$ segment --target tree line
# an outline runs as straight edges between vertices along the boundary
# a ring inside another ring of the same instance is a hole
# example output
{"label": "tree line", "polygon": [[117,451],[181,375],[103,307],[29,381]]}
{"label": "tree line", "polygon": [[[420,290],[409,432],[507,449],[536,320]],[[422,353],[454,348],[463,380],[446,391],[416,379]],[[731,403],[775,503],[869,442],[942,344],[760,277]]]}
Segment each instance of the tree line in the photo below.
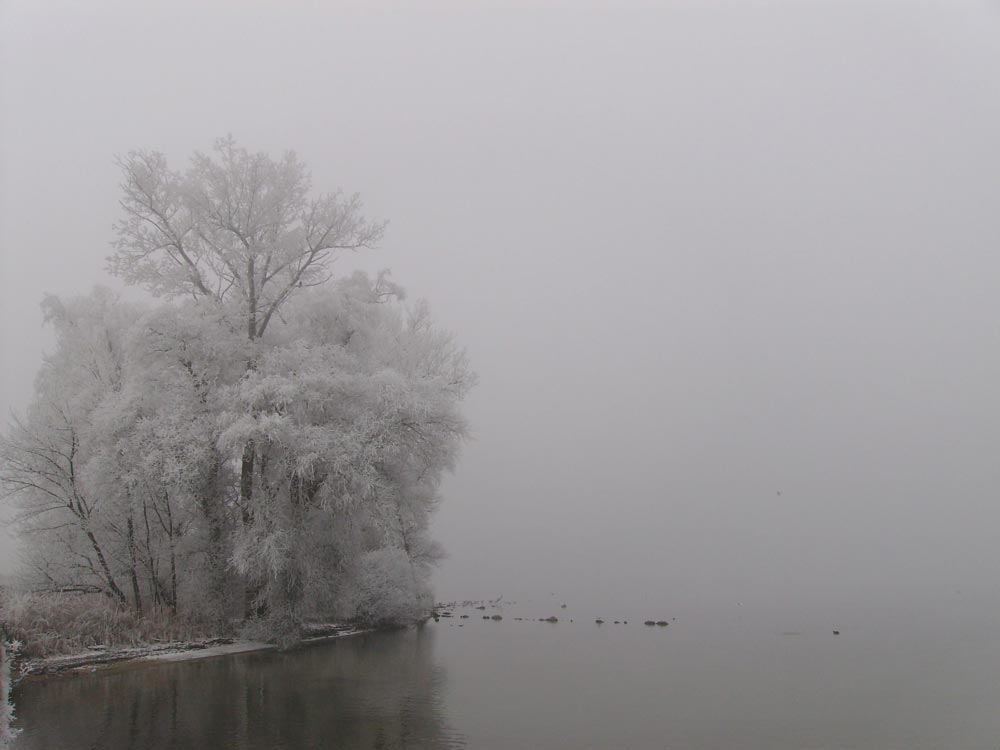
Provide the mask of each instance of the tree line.
{"label": "tree line", "polygon": [[139,614],[258,623],[268,634],[294,638],[306,618],[332,614],[375,622],[401,622],[416,618],[429,607],[428,569],[442,553],[426,532],[444,473],[452,467],[467,430],[460,403],[475,380],[462,349],[433,323],[425,303],[410,304],[386,272],[333,280],[330,265],[337,253],[373,247],[386,225],[365,219],[359,197],[333,193],[314,196],[306,167],[290,152],[277,159],[242,148],[226,137],[209,154],[195,153],[186,172],[173,171],[161,154],[137,150],[120,159],[122,219],[117,223],[109,270],[160,298],[158,305],[131,304],[105,288],[69,300],[46,296],[42,309],[57,338],[36,379],[34,400],[0,440],[0,484],[14,508],[23,550],[24,574],[34,590],[98,593]]}

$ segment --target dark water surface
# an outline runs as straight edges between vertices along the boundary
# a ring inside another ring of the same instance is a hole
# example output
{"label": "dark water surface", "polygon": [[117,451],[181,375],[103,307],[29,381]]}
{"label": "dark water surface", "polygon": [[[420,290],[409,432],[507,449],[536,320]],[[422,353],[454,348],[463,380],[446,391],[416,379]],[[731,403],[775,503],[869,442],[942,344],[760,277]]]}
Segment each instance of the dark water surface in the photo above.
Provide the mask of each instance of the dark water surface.
{"label": "dark water surface", "polygon": [[[768,607],[735,605],[710,612],[649,612],[645,617],[678,616],[667,628],[643,627],[641,613],[583,611],[548,602],[503,607],[503,622],[483,621],[483,611],[456,609],[454,617],[420,628],[360,636],[285,653],[250,654],[182,663],[157,664],[21,684],[15,695],[23,734],[15,746],[24,750],[131,749],[277,750],[284,748],[627,748],[719,749],[850,748],[854,750],[1000,748],[1000,624],[988,608],[950,602],[889,614],[876,607],[853,611],[845,623],[823,615],[774,615]],[[513,618],[559,616],[556,625]]]}

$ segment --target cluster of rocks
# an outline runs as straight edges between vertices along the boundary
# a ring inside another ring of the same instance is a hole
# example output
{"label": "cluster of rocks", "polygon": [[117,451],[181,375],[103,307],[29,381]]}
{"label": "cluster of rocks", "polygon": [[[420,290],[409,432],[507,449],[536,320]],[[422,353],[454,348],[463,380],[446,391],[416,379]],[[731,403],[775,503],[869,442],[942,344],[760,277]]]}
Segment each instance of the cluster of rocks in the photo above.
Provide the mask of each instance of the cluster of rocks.
{"label": "cluster of rocks", "polygon": [[[431,616],[435,622],[439,622],[442,619],[449,619],[454,617],[454,613],[451,611],[440,611],[436,609],[431,612]],[[486,620],[500,621],[504,618],[499,614],[495,614],[493,615],[483,615],[481,619]],[[466,614],[459,615],[459,619],[469,619],[470,615]],[[477,609],[482,609],[481,607],[477,607]]]}
{"label": "cluster of rocks", "polygon": [[[500,609],[503,604],[516,604],[516,602],[503,602],[501,597],[494,600],[465,600],[460,603],[456,601],[436,604],[431,615],[436,622],[443,618],[450,618],[454,616],[452,610],[459,607],[466,608],[473,608],[480,611],[484,611],[488,608]],[[534,618],[514,617],[514,621],[534,621],[552,623],[559,623],[559,618],[553,615],[545,618]],[[666,620],[645,620],[644,625],[649,626],[667,627],[670,623]],[[499,614],[482,614],[482,620],[502,621],[503,617]],[[612,624],[628,624],[628,620],[614,620]],[[603,625],[606,621],[599,617],[594,622],[598,625]],[[469,619],[469,614],[461,614],[459,619]],[[567,604],[561,603],[559,608],[567,610]],[[575,622],[571,618],[569,622]]]}

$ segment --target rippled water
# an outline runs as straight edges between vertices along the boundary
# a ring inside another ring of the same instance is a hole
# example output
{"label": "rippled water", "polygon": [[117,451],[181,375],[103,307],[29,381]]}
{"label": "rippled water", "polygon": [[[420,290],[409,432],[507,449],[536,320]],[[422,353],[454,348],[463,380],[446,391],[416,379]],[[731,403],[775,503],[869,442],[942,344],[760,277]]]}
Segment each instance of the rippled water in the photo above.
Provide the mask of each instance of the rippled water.
{"label": "rippled water", "polygon": [[[504,607],[502,621],[482,620],[483,612],[469,609],[421,628],[359,636],[285,653],[250,654],[176,664],[154,664],[22,684],[15,694],[23,734],[16,747],[28,750],[112,749],[449,748],[727,748],[982,749],[1000,747],[1000,625],[989,609],[951,603],[894,613],[863,607],[833,622],[824,614],[806,616],[749,605],[714,611],[681,611],[668,628],[644,627],[641,614],[597,612],[549,602]],[[556,625],[536,620],[552,613],[561,619]]]}

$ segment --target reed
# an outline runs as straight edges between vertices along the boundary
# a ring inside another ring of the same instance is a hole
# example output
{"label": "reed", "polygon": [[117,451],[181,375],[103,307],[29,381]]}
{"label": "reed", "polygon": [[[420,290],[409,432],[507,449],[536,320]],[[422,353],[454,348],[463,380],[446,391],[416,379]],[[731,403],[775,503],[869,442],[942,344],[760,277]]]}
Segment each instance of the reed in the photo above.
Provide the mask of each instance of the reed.
{"label": "reed", "polygon": [[99,594],[55,593],[18,593],[8,592],[0,600],[0,624],[7,631],[7,638],[21,642],[20,656],[25,659],[37,659],[59,654],[73,654],[95,647],[134,647],[162,641],[192,640],[224,634],[210,631],[208,623],[191,621],[166,615],[139,617],[132,611]]}

